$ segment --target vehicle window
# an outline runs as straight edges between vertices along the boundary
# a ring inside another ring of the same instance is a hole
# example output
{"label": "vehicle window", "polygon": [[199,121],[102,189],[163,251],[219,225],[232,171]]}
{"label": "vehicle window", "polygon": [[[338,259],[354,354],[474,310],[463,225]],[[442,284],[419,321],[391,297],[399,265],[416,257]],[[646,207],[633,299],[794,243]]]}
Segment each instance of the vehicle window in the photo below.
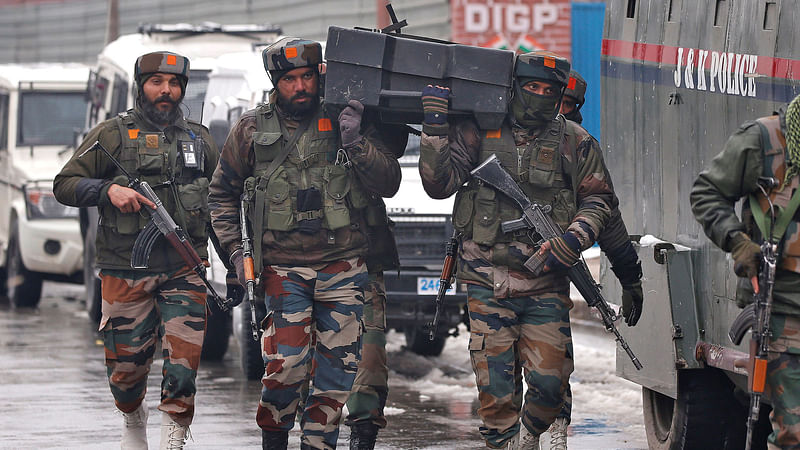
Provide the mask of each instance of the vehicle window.
{"label": "vehicle window", "polygon": [[203,105],[209,81],[209,75],[210,71],[190,71],[189,80],[187,85],[186,94],[183,101],[184,107],[189,110],[185,112],[188,118],[197,122],[201,122]]}
{"label": "vehicle window", "polygon": [[8,112],[9,98],[8,94],[0,94],[0,150],[4,150],[7,149],[8,133]]}
{"label": "vehicle window", "polygon": [[84,92],[22,92],[20,98],[17,145],[74,145],[74,134],[82,129],[84,124],[87,105],[84,96]]}
{"label": "vehicle window", "polygon": [[110,108],[108,112],[108,118],[113,117],[122,112],[128,109],[127,103],[128,97],[128,84],[127,79],[123,78],[119,74],[115,74],[115,78],[111,98]]}

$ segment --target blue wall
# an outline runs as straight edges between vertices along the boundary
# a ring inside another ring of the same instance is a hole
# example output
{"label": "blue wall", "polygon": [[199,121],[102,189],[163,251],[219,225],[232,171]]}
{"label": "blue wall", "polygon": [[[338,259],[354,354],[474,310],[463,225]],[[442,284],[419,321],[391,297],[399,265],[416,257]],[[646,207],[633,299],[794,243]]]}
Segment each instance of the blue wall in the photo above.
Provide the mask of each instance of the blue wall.
{"label": "blue wall", "polygon": [[604,23],[605,3],[593,3],[571,2],[572,12],[572,67],[581,74],[588,84],[585,104],[581,110],[584,120],[582,126],[600,141],[601,138],[601,95],[600,82],[601,48]]}

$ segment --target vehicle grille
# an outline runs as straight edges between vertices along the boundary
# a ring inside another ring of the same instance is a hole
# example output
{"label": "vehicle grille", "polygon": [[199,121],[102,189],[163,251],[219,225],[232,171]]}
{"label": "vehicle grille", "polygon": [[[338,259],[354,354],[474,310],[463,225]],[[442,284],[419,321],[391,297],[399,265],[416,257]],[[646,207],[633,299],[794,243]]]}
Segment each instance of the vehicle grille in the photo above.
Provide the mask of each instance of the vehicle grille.
{"label": "vehicle grille", "polygon": [[452,223],[450,215],[390,215],[391,219],[395,222],[394,232],[398,250],[400,262],[402,267],[441,265],[445,254],[446,241],[452,236]]}

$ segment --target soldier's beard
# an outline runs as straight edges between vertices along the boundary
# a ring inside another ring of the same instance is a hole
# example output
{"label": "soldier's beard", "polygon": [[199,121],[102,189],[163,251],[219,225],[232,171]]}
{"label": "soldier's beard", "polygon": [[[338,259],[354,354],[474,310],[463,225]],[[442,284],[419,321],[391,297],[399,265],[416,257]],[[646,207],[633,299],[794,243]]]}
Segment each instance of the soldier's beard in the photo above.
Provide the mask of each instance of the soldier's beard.
{"label": "soldier's beard", "polygon": [[[279,91],[277,98],[277,102],[283,111],[293,118],[304,118],[314,111],[319,103],[319,94],[310,94],[304,91],[296,94],[287,100]],[[311,101],[300,103],[294,103],[295,100],[301,99],[302,98],[310,98]]]}
{"label": "soldier's beard", "polygon": [[[160,125],[170,124],[176,121],[179,117],[180,113],[179,102],[174,101],[167,95],[154,99],[156,100],[152,102],[143,96],[141,99],[141,105],[144,115],[155,124]],[[166,110],[162,110],[157,107],[156,104],[162,102],[167,102],[172,106]]]}

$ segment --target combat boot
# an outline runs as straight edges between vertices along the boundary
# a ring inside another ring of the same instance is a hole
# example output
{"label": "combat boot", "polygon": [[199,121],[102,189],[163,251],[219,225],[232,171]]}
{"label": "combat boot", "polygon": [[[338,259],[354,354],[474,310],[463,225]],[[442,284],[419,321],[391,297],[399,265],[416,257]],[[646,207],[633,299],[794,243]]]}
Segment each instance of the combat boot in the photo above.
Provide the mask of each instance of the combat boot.
{"label": "combat boot", "polygon": [[186,441],[190,436],[188,426],[181,425],[174,421],[167,413],[163,413],[162,417],[161,432],[160,450],[183,450]]}
{"label": "combat boot", "polygon": [[130,413],[122,413],[124,422],[121,440],[121,450],[147,450],[148,446],[146,432],[148,413],[147,406],[143,401],[136,410]]}
{"label": "combat boot", "polygon": [[567,428],[568,426],[567,419],[563,417],[557,417],[546,433],[549,433],[550,441],[550,445],[547,450],[567,450]]}
{"label": "combat boot", "polygon": [[535,435],[530,433],[523,425],[520,432],[521,436],[517,448],[519,450],[540,450],[539,435]]}
{"label": "combat boot", "polygon": [[268,431],[262,429],[262,450],[286,450],[288,446],[288,439],[289,431]]}
{"label": "combat boot", "polygon": [[351,430],[349,441],[349,450],[373,450],[375,445],[379,427],[373,423],[369,422],[364,423],[358,423],[350,426]]}
{"label": "combat boot", "polygon": [[520,432],[516,433],[512,438],[507,441],[505,446],[503,448],[507,449],[508,450],[517,450],[520,436]]}

